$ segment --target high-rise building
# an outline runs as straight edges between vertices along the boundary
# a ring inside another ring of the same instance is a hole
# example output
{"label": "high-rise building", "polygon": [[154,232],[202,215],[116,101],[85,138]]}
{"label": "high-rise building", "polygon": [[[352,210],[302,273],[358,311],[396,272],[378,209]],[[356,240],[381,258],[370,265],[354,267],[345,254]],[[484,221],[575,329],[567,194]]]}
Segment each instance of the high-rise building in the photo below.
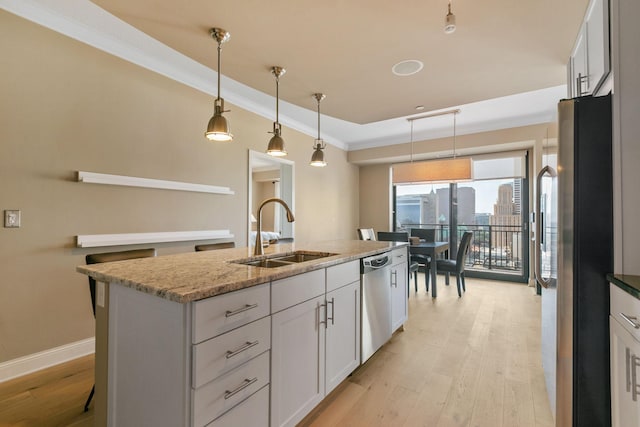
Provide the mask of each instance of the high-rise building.
{"label": "high-rise building", "polygon": [[522,194],[521,190],[522,186],[522,179],[518,178],[516,178],[513,182],[513,199],[515,206],[514,214],[520,215],[522,212],[521,208],[522,204],[522,198],[521,200]]}
{"label": "high-rise building", "polygon": [[[520,252],[522,249],[513,247],[514,237],[514,233],[519,233],[519,229],[521,220],[521,215],[516,213],[516,205],[513,199],[513,184],[501,184],[498,189],[498,199],[494,207],[494,214],[490,219],[490,224],[492,227],[492,246],[505,254],[513,255]],[[519,242],[521,239],[514,239]]]}

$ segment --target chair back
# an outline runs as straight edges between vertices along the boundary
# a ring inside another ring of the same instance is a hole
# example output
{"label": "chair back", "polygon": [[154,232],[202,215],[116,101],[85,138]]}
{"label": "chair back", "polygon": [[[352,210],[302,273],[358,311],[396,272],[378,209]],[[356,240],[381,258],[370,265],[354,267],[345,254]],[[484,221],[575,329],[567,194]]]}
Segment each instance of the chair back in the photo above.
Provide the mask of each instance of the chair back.
{"label": "chair back", "polygon": [[457,254],[456,259],[457,270],[460,272],[464,271],[465,267],[465,262],[473,235],[474,234],[468,231],[464,232],[459,245]]}
{"label": "chair back", "polygon": [[376,239],[374,230],[371,228],[359,228],[357,229],[358,235],[360,240],[370,240],[375,241]]}
{"label": "chair back", "polygon": [[409,240],[409,232],[378,232],[378,240],[381,241],[406,242],[410,241]]}
{"label": "chair back", "polygon": [[414,237],[418,237],[426,242],[435,242],[435,229],[412,228],[411,231],[411,236]]}
{"label": "chair back", "polygon": [[231,248],[235,248],[235,243],[233,242],[224,242],[222,243],[205,244],[197,245],[195,246],[195,250],[196,252],[222,249]]}
{"label": "chair back", "polygon": [[[152,257],[156,256],[156,248],[148,248],[146,249],[140,249],[106,253],[90,254],[86,255],[85,260],[87,265],[108,262],[125,260],[141,258]],[[95,317],[96,304],[96,296],[95,295],[96,281],[92,277],[88,277],[91,296],[93,312]]]}

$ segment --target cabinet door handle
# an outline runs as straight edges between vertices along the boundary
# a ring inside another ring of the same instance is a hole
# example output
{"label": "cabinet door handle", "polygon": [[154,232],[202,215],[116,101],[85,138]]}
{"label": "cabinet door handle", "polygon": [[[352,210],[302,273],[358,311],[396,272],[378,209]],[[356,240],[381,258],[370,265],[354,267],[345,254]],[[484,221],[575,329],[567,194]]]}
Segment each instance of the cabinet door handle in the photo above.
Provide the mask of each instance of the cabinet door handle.
{"label": "cabinet door handle", "polygon": [[637,323],[637,319],[638,320],[636,316],[628,316],[621,312],[620,311],[619,315],[632,326],[636,329],[640,329],[640,323]]}
{"label": "cabinet door handle", "polygon": [[393,270],[392,272],[391,270],[391,286],[398,288],[397,287],[397,270]]}
{"label": "cabinet door handle", "polygon": [[257,345],[258,345],[259,341],[257,340],[253,342],[248,341],[240,347],[235,350],[227,350],[225,358],[229,359],[253,347]]}
{"label": "cabinet door handle", "polygon": [[242,384],[241,384],[233,390],[232,391],[226,390],[225,393],[224,398],[225,400],[230,398],[241,391],[257,381],[257,377],[256,377],[249,379],[245,379]]}
{"label": "cabinet door handle", "polygon": [[637,398],[640,394],[640,384],[638,384],[637,369],[640,365],[640,358],[635,355],[631,355],[631,386],[632,400],[637,403]]}
{"label": "cabinet door handle", "polygon": [[320,320],[319,323],[320,325],[324,324],[325,325],[325,329],[327,328],[327,324],[328,320],[327,315],[327,304],[325,303],[321,304],[319,304],[318,309],[318,316],[320,319],[320,310],[323,306],[325,308],[324,313],[324,320]]}
{"label": "cabinet door handle", "polygon": [[582,89],[583,82],[587,81],[587,86],[588,84],[588,75],[584,76],[580,73],[579,73],[577,78],[576,79],[577,93],[578,91],[577,96],[582,96],[586,91],[583,92]]}
{"label": "cabinet door handle", "polygon": [[258,306],[257,302],[256,304],[246,304],[245,306],[238,309],[232,311],[228,310],[226,311],[225,316],[226,317],[231,317],[233,316],[252,309],[258,307]]}
{"label": "cabinet door handle", "polygon": [[631,356],[630,353],[630,349],[627,347],[625,347],[625,370],[626,388],[626,392],[631,392],[631,384],[630,365],[630,360]]}
{"label": "cabinet door handle", "polygon": [[327,312],[328,310],[328,304],[331,304],[332,309],[332,313],[331,317],[328,317],[326,321],[331,320],[331,324],[334,325],[334,318],[335,308],[334,303],[335,297],[334,299],[332,296],[331,301],[327,301]]}

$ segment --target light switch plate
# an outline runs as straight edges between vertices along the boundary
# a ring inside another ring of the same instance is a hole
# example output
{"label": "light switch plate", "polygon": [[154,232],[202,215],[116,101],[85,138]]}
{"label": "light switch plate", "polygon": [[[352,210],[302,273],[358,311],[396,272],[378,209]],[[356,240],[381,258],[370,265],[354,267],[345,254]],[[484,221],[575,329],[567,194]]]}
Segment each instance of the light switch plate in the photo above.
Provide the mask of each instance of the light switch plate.
{"label": "light switch plate", "polygon": [[19,228],[21,223],[21,210],[4,210],[4,228]]}

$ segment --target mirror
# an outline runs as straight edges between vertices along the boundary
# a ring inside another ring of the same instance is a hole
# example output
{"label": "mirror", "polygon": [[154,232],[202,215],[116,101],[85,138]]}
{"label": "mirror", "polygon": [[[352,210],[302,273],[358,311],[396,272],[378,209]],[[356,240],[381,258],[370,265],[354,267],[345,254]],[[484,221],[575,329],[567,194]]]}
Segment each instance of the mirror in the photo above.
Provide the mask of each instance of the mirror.
{"label": "mirror", "polygon": [[[248,225],[247,240],[248,246],[254,246],[257,223],[252,220],[257,219],[259,204],[269,197],[277,197],[285,201],[295,215],[294,184],[294,161],[273,157],[257,151],[249,150],[248,185]],[[284,210],[279,203],[270,203],[262,209],[262,241],[266,242],[285,238],[290,239],[294,238],[294,228],[295,222],[291,223],[287,222]]]}

